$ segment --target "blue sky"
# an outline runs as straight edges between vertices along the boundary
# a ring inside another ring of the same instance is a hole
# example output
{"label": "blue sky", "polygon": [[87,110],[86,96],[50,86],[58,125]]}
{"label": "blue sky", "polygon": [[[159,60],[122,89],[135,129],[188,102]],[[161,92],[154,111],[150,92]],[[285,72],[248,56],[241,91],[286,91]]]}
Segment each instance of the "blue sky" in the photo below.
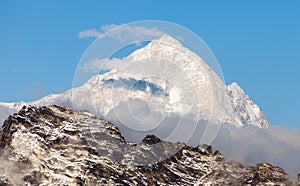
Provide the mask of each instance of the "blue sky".
{"label": "blue sky", "polygon": [[170,21],[181,25],[193,31],[205,41],[213,51],[221,66],[227,83],[236,81],[263,110],[273,124],[299,128],[300,101],[299,97],[300,93],[300,1],[276,1],[272,0],[260,1],[191,1],[185,2],[179,1],[120,1],[14,1],[2,0],[0,4],[0,59],[1,63],[0,72],[0,101],[5,102],[22,101],[32,101],[50,93],[57,93],[72,87],[73,76],[80,58],[88,46],[93,42],[94,38],[79,38],[79,32],[93,28],[97,29],[106,24],[120,24],[147,19]]}

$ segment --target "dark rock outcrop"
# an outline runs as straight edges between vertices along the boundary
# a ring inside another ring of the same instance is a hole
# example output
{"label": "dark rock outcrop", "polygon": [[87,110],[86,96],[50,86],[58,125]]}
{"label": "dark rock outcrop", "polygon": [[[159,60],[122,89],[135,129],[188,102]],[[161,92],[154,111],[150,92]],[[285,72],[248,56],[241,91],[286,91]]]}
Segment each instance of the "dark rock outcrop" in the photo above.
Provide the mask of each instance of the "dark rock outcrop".
{"label": "dark rock outcrop", "polygon": [[147,135],[142,141],[140,145],[148,146],[149,145],[151,146],[152,145],[160,143],[161,141],[159,138],[154,135]]}

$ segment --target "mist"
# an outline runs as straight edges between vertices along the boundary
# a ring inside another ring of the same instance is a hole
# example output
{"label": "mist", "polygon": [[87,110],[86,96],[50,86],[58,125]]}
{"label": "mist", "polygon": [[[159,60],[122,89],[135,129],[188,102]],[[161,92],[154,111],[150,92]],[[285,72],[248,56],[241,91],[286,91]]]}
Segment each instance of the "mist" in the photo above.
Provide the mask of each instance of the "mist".
{"label": "mist", "polygon": [[223,125],[216,138],[212,145],[214,149],[218,149],[222,153],[226,160],[233,160],[241,162],[248,165],[255,165],[259,163],[265,162],[282,168],[294,178],[296,178],[297,173],[300,173],[300,129],[293,129],[285,128],[277,126],[271,126],[267,129],[263,129],[255,127],[245,127],[237,128],[233,126],[227,125]]}
{"label": "mist", "polygon": [[[204,143],[212,146],[214,150],[219,150],[226,160],[232,160],[240,162],[244,164],[254,166],[259,163],[268,163],[283,168],[291,177],[296,178],[297,173],[300,173],[300,129],[292,129],[276,126],[271,126],[266,129],[251,126],[247,126],[238,128],[231,124],[213,124],[206,121],[196,121],[192,116],[186,115],[165,115],[160,112],[152,111],[151,116],[146,120],[140,120],[135,116],[131,115],[136,111],[138,116],[145,117],[150,111],[140,105],[131,105],[130,109],[134,112],[129,112],[127,106],[129,105],[125,102],[121,102],[117,107],[105,117],[118,127],[127,141],[139,144],[144,137],[148,134],[154,134],[164,141],[181,142],[192,146],[196,146]],[[119,115],[116,117],[116,112]],[[142,126],[144,128],[138,128]]]}

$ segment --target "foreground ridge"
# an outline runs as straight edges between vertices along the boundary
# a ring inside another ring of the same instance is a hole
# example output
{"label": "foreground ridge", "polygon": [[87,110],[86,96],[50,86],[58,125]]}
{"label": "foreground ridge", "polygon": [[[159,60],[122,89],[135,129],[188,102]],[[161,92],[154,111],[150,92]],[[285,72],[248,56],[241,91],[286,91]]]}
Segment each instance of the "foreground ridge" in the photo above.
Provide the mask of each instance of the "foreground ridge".
{"label": "foreground ridge", "polygon": [[[32,107],[34,106],[23,107],[19,112],[8,117],[5,122],[0,132],[0,185],[118,185],[295,185],[290,177],[280,168],[264,163],[253,166],[245,166],[239,163],[225,161],[220,152],[214,152],[210,146],[204,145],[193,147],[178,143],[165,142],[153,135],[147,135],[140,145],[128,143],[121,134],[118,128],[108,121],[98,119],[87,111],[79,111],[55,105],[54,106]],[[170,154],[170,149],[179,149],[174,153]]]}

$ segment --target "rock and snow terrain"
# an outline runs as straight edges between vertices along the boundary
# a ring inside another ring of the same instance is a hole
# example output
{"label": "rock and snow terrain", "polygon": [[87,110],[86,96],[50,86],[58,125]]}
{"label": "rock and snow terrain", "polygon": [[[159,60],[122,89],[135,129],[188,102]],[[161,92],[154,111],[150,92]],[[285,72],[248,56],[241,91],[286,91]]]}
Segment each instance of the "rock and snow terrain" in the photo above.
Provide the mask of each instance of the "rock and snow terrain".
{"label": "rock and snow terrain", "polygon": [[181,45],[181,43],[168,35],[164,35],[160,39],[154,40],[144,47],[135,51],[124,59],[132,62],[124,68],[111,68],[109,72],[91,77],[90,80],[81,86],[67,91],[61,94],[55,94],[47,96],[39,100],[28,103],[0,103],[0,121],[3,121],[8,115],[18,111],[22,105],[49,105],[56,104],[78,109],[85,109],[95,114],[100,118],[104,118],[123,102],[127,102],[131,100],[139,100],[148,104],[151,111],[158,112],[162,111],[166,114],[191,115],[200,120],[205,120],[215,123],[229,123],[239,127],[248,125],[252,125],[263,128],[267,128],[270,124],[259,107],[252,101],[236,83],[226,86],[218,75],[196,54],[188,49]]}
{"label": "rock and snow terrain", "polygon": [[[295,184],[281,168],[264,163],[253,166],[246,166],[236,162],[226,162],[219,151],[213,152],[210,146],[203,145],[192,147],[177,143],[165,142],[150,134],[138,145],[126,142],[117,128],[113,124],[98,118],[86,111],[79,111],[59,106],[41,107],[23,107],[19,112],[8,117],[0,133],[0,185],[250,185],[284,185],[289,186]],[[173,148],[177,149],[175,153],[167,154]],[[152,157],[165,157],[158,160]]]}
{"label": "rock and snow terrain", "polygon": [[[104,73],[94,75],[84,84],[66,91],[60,94],[52,94],[33,102],[0,103],[0,122],[4,124],[0,134],[0,160],[2,164],[0,168],[0,185],[40,185],[66,185],[101,185],[105,184],[112,185],[120,184],[125,185],[242,185],[292,185],[292,181],[282,169],[268,164],[259,164],[255,166],[246,166],[236,162],[226,162],[219,152],[213,153],[210,146],[197,144],[202,143],[211,144],[222,123],[230,124],[236,128],[251,126],[255,128],[268,128],[270,124],[261,110],[236,83],[225,85],[221,78],[196,54],[168,35],[164,35],[132,53],[123,59],[117,60],[107,59],[107,66],[103,67]],[[208,140],[201,140],[209,123],[214,127],[208,129]],[[180,141],[197,147],[186,146]],[[144,136],[148,134],[156,134],[160,139],[152,135]],[[140,145],[132,144],[142,141]]]}

